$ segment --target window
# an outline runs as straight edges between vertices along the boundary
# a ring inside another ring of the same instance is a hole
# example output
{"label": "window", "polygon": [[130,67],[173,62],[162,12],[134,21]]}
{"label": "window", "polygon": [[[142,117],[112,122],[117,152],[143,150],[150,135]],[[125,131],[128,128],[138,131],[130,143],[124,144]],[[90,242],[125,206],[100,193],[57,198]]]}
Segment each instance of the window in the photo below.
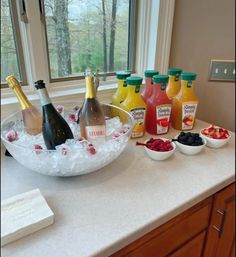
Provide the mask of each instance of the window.
{"label": "window", "polygon": [[[10,33],[7,34],[12,45],[12,51],[9,59],[2,55],[1,64],[1,69],[2,78],[9,74],[15,73],[22,82],[26,81],[26,68],[27,74],[27,82],[29,86],[24,89],[30,94],[35,95],[33,84],[35,80],[43,79],[50,88],[57,96],[61,94],[66,95],[84,92],[83,74],[87,66],[94,70],[99,69],[100,74],[104,73],[104,84],[101,80],[100,90],[106,90],[110,92],[116,87],[115,78],[115,70],[130,70],[134,73],[143,76],[144,70],[156,68],[162,73],[167,72],[174,10],[174,0],[45,0],[2,0],[1,35],[2,42],[5,38],[3,25],[8,26]],[[9,96],[8,89],[3,89],[5,99]],[[6,49],[3,41],[1,52],[5,55]],[[14,65],[12,70],[9,64],[10,60]]]}
{"label": "window", "polygon": [[26,80],[24,62],[21,44],[20,37],[17,36],[17,33],[19,33],[19,29],[18,25],[17,16],[15,12],[15,1],[2,0],[1,3],[1,85],[6,83],[5,79],[8,75],[13,74],[21,81],[25,84]]}
{"label": "window", "polygon": [[90,68],[94,71],[98,70],[104,74],[113,74],[118,70],[132,70],[132,59],[134,47],[130,45],[133,41],[132,39],[134,32],[134,19],[133,15],[129,15],[131,6],[134,7],[132,1],[126,0],[56,0],[45,0],[44,3],[46,31],[47,44],[50,74],[51,81],[61,78],[79,77],[83,75],[86,68]]}

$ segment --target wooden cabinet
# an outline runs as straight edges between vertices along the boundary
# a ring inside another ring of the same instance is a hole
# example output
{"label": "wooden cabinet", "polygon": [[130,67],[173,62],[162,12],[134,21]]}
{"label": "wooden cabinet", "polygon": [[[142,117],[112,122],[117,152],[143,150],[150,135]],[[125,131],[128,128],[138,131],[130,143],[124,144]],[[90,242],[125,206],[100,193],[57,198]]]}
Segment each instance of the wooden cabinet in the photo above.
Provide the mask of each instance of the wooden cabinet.
{"label": "wooden cabinet", "polygon": [[204,243],[204,239],[205,239],[206,232],[205,231],[201,233],[193,239],[191,240],[183,246],[178,250],[173,253],[174,254],[169,255],[169,257],[201,257],[202,252]]}
{"label": "wooden cabinet", "polygon": [[235,229],[234,231],[235,225],[235,184],[232,185],[214,195],[213,209],[212,210],[210,225],[209,226],[206,241],[206,245],[204,253],[204,257],[235,257]]}
{"label": "wooden cabinet", "polygon": [[234,188],[235,184],[232,184],[223,190],[210,197],[174,218],[168,222],[150,232],[124,248],[112,255],[111,257],[193,257],[235,257],[234,231],[235,201],[235,193]]}

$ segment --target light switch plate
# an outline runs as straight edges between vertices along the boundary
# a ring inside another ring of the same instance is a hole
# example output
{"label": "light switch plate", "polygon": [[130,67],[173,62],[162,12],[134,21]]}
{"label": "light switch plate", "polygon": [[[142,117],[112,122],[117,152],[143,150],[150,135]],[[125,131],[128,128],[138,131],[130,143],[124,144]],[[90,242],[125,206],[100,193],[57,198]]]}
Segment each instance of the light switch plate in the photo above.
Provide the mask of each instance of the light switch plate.
{"label": "light switch plate", "polygon": [[209,81],[217,81],[234,82],[235,80],[235,60],[211,60],[210,71],[209,77]]}

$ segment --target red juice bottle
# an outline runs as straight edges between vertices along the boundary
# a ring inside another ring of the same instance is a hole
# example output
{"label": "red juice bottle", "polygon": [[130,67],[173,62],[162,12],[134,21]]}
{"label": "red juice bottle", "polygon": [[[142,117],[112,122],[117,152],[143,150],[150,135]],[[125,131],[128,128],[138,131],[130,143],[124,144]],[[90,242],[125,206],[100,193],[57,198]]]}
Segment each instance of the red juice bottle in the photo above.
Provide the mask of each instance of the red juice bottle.
{"label": "red juice bottle", "polygon": [[159,72],[156,70],[147,70],[144,72],[145,78],[145,86],[141,94],[142,97],[145,103],[146,103],[148,98],[152,95],[153,85],[152,78],[154,75],[158,75]]}
{"label": "red juice bottle", "polygon": [[168,75],[156,75],[154,76],[153,77],[153,87],[152,96],[148,98],[147,102],[146,119],[146,131],[151,134],[156,135],[166,134],[168,132],[169,128],[171,110],[172,106],[172,102],[168,97],[166,93],[166,88],[168,81]]}

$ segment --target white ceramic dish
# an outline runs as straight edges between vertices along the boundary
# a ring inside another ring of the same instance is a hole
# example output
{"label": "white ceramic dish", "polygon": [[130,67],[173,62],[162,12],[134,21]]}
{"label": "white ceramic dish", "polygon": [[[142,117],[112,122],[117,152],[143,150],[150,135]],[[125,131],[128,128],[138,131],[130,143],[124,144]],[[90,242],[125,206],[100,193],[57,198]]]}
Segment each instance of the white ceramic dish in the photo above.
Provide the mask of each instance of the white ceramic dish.
{"label": "white ceramic dish", "polygon": [[206,146],[210,147],[211,148],[219,148],[225,145],[229,140],[231,136],[229,132],[229,137],[225,139],[217,139],[211,138],[207,136],[202,133],[202,129],[200,132],[201,137],[205,139],[206,141]]}
{"label": "white ceramic dish", "polygon": [[[183,144],[177,141],[173,142],[176,144],[178,150],[184,154],[187,155],[195,155],[199,153],[205,148],[206,144],[206,139],[200,136],[201,137],[203,141],[203,145],[197,146],[191,146]],[[178,135],[175,137],[177,140]]]}
{"label": "white ceramic dish", "polygon": [[[172,141],[171,144],[173,147],[173,149],[169,151],[165,152],[157,151],[152,150],[145,146],[144,148],[147,154],[151,159],[160,161],[165,160],[171,157],[173,154],[176,148],[175,144]],[[158,138],[161,139],[164,141],[170,140],[171,139],[163,138]],[[149,139],[144,142],[147,143]]]}

